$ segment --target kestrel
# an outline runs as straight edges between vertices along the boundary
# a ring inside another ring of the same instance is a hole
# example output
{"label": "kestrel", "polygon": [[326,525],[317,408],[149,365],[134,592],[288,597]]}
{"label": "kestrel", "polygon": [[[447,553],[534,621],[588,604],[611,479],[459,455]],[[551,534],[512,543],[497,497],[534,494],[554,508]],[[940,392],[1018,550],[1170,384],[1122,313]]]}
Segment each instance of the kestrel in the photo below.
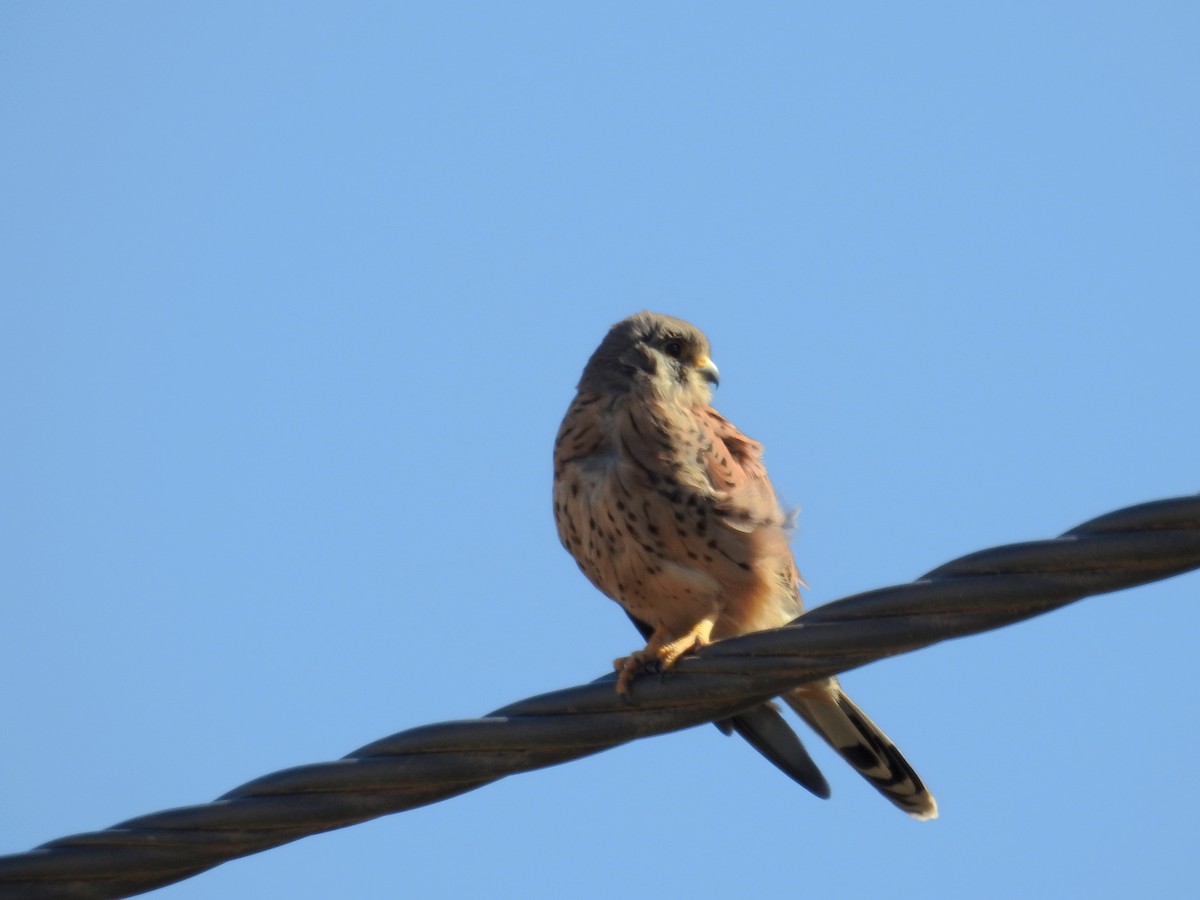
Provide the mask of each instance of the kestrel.
{"label": "kestrel", "polygon": [[[559,538],[594,585],[623,607],[647,640],[645,647],[615,662],[618,692],[627,693],[640,670],[671,667],[682,655],[716,640],[784,625],[802,612],[801,581],[789,544],[790,516],[780,507],[762,461],[762,445],[743,434],[711,406],[711,392],[719,379],[706,336],[687,321],[644,311],[615,324],[587,363],[557,437],[554,456],[554,509]],[[845,694],[836,678],[801,686],[782,698],[839,754],[891,802],[918,820],[937,817],[937,803],[895,746]],[[829,796],[827,783],[771,705],[765,705],[728,723],[795,779],[820,796]]]}

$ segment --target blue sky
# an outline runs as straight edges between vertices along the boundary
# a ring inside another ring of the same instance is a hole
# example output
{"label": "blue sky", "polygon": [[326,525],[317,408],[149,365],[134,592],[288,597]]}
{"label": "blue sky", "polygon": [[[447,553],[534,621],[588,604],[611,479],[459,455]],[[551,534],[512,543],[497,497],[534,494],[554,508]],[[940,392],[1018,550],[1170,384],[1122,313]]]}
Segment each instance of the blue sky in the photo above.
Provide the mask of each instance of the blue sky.
{"label": "blue sky", "polygon": [[[529,695],[591,679],[638,642],[623,614],[585,581],[555,539],[549,496],[551,442],[584,361],[612,322],[645,307],[688,318],[707,331],[723,376],[717,407],[764,444],[777,490],[802,511],[794,546],[814,604],[911,578],[971,549],[1053,535],[1112,508],[1197,491],[1200,197],[1199,13],[1194,4],[477,4],[8,3],[0,7],[0,393],[7,438],[0,443],[0,717],[0,853],[216,795],[269,770],[336,757],[404,727],[480,714]],[[856,671],[844,683],[898,743],[939,799],[943,818],[926,826],[905,820],[822,747],[813,748],[834,789],[827,803],[808,797],[741,744],[706,728],[658,738],[226,865],[156,894],[164,898],[562,896],[590,899],[685,888],[690,895],[1183,896],[1190,887],[1200,778],[1188,752],[1200,739],[1194,700],[1200,576],[1192,574]]]}

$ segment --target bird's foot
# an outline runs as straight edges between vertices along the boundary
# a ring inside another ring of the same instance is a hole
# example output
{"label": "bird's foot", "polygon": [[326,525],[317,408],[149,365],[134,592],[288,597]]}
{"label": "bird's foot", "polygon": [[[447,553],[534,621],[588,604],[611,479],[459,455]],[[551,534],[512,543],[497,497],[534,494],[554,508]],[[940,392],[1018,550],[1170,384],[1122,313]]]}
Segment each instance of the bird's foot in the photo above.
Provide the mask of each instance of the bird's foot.
{"label": "bird's foot", "polygon": [[633,679],[639,674],[650,671],[662,671],[670,668],[684,655],[711,643],[712,621],[704,619],[681,637],[665,641],[658,631],[652,635],[646,647],[627,656],[615,660],[613,664],[618,676],[616,690],[621,695],[630,693]]}

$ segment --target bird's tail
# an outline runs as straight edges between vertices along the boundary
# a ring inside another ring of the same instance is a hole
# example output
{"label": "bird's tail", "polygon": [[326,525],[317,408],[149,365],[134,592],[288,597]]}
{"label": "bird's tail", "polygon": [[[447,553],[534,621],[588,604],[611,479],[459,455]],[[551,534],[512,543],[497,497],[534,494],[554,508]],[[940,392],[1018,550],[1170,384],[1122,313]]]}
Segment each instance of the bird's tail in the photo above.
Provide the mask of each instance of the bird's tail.
{"label": "bird's tail", "polygon": [[835,678],[825,682],[806,686],[783,696],[784,700],[845,760],[891,802],[907,814],[919,820],[928,820],[938,817],[937,804],[918,776],[894,745],[860,708],[849,699]]}

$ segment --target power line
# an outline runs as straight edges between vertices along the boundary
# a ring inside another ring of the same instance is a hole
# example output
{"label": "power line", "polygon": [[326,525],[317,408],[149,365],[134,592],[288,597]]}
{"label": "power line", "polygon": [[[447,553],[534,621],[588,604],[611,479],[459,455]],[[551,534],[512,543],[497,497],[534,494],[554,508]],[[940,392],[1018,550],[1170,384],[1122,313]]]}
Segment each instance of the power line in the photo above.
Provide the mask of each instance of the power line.
{"label": "power line", "polygon": [[314,834],[446,799],[509,775],[583,757],[640,738],[728,718],[794,686],[946,640],[1011,624],[1090,596],[1155,581],[1200,567],[1200,495],[1136,505],[1096,518],[1054,539],[1002,546],[961,557],[911,583],[858,594],[812,610],[785,627],[720,642],[681,662],[666,678],[640,678],[630,699],[617,696],[612,677],[520,701],[479,719],[440,723],[411,729],[369,744],[340,760],[279,771],[248,782],[211,803],[151,813],[102,830],[58,839],[29,852],[0,857],[0,898],[122,898],[182,880],[221,863]]}

